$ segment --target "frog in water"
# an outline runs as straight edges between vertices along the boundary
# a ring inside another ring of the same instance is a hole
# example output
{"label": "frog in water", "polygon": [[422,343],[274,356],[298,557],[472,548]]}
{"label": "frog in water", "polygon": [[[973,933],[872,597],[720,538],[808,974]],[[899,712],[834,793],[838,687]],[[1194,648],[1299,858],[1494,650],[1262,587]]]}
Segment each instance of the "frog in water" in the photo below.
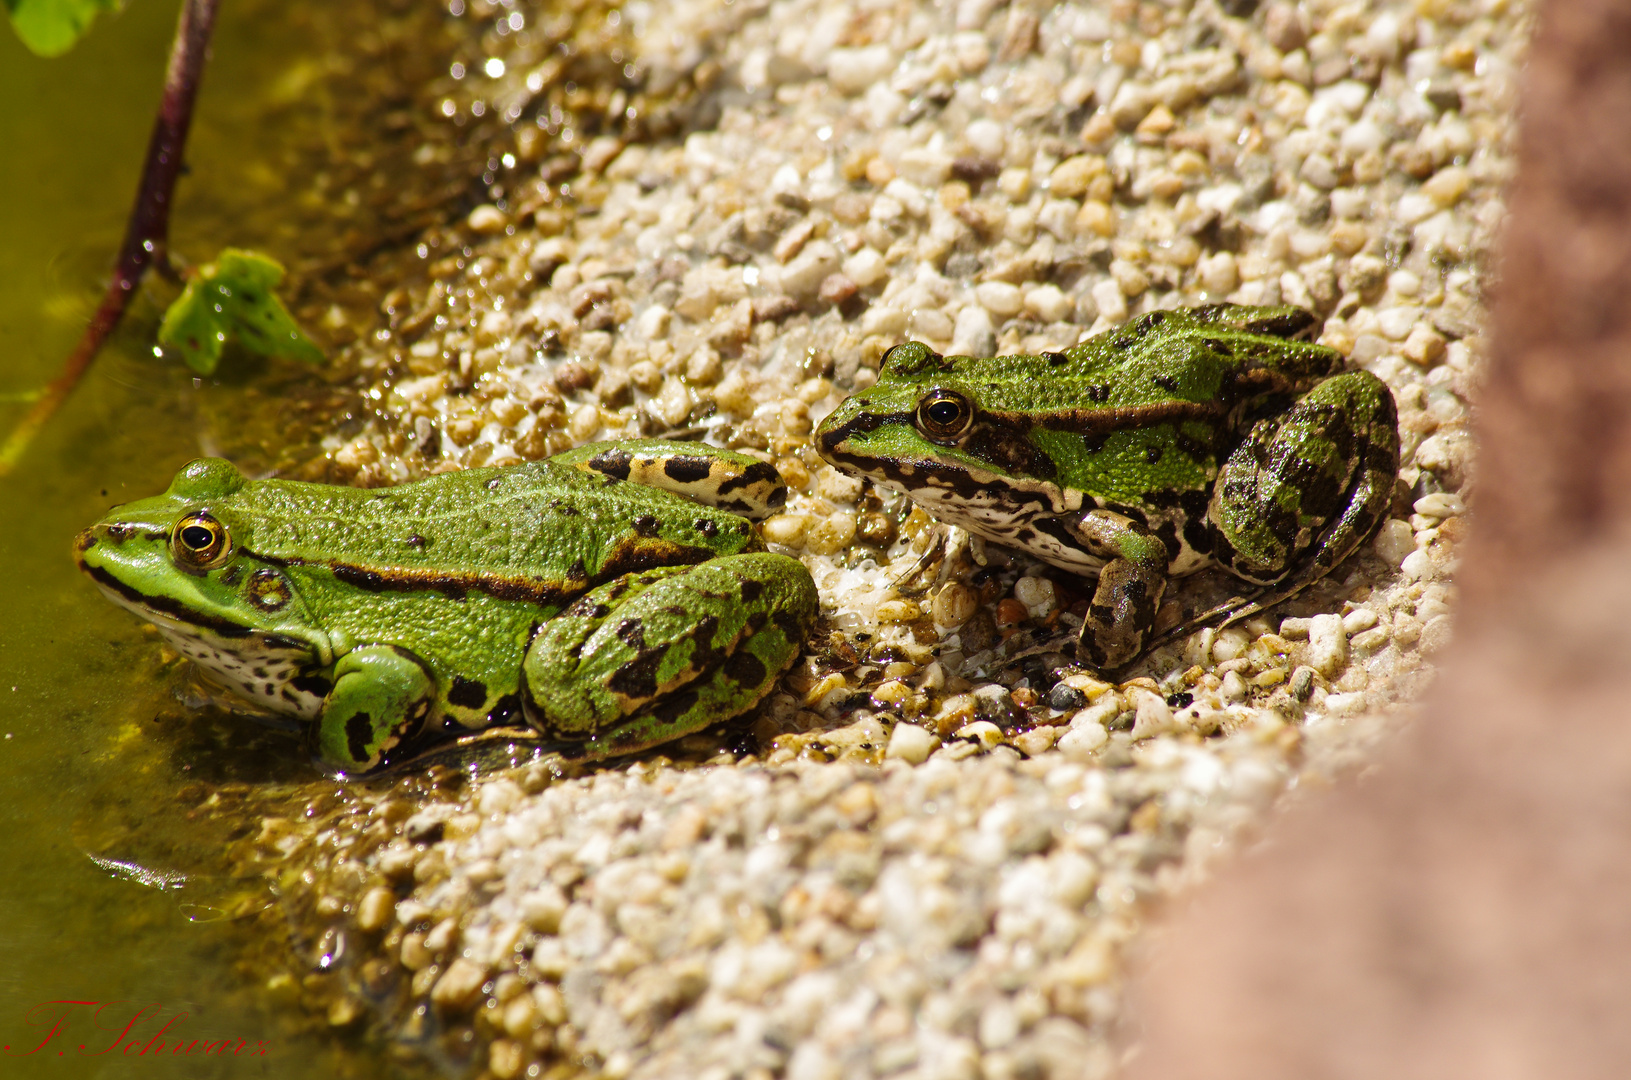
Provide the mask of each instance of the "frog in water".
{"label": "frog in water", "polygon": [[375,490],[279,480],[250,481],[223,459],[197,459],[180,470],[165,494],[116,507],[77,538],[77,562],[111,600],[152,621],[176,648],[243,697],[308,722],[316,755],[336,771],[358,774],[394,763],[438,739],[522,720],[570,756],[607,758],[671,740],[752,708],[796,656],[815,619],[819,603],[810,575],[798,560],[766,552],[750,523],[785,503],[787,488],[774,468],[750,457],[697,444],[637,440],[588,445],[543,461],[504,468],[476,468]]}
{"label": "frog in water", "polygon": [[1396,407],[1387,385],[1366,371],[1345,371],[1341,353],[1310,342],[1319,321],[1302,308],[1217,305],[1188,310],[1154,311],[1063,351],[992,358],[942,357],[920,342],[898,345],[885,354],[876,383],[845,400],[816,430],[817,449],[833,466],[902,492],[935,518],[987,540],[1023,550],[1053,566],[1099,579],[1079,639],[1079,656],[1101,670],[1124,667],[1147,648],[1168,578],[1219,565],[1259,588],[1187,623],[1226,625],[1284,600],[1330,572],[1374,532],[1390,508],[1400,454]]}

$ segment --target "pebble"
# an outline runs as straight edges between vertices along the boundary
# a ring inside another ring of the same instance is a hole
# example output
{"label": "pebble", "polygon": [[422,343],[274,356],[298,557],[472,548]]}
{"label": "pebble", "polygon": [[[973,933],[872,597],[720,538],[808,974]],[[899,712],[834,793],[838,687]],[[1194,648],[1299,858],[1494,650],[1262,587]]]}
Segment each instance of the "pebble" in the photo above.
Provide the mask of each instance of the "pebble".
{"label": "pebble", "polygon": [[922,764],[940,744],[940,739],[926,729],[910,723],[897,723],[889,737],[885,758],[902,760],[914,765]]}
{"label": "pebble", "polygon": [[1307,664],[1319,673],[1328,677],[1334,674],[1345,664],[1348,654],[1348,640],[1342,617],[1334,614],[1314,615],[1310,621]]}
{"label": "pebble", "polygon": [[1414,531],[1408,522],[1395,518],[1385,521],[1379,529],[1372,546],[1378,557],[1390,565],[1398,565],[1415,550]]}
{"label": "pebble", "polygon": [[453,961],[436,982],[430,993],[431,1001],[444,1013],[455,1014],[468,1011],[480,996],[487,974],[482,966],[463,958]]}
{"label": "pebble", "polygon": [[828,80],[835,90],[848,95],[860,95],[886,78],[895,66],[894,56],[887,45],[877,44],[854,48],[840,48],[831,50],[826,57]]}
{"label": "pebble", "polygon": [[364,895],[357,908],[356,922],[359,929],[370,933],[379,931],[387,926],[395,913],[396,901],[395,895],[390,889],[383,887],[375,887]]}

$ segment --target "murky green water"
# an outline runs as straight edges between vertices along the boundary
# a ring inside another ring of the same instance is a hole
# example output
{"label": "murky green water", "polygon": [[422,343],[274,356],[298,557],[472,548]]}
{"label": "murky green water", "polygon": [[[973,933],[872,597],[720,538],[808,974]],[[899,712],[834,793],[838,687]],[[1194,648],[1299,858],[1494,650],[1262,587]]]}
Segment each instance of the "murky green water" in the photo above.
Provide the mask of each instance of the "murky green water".
{"label": "murky green water", "polygon": [[[296,1011],[278,1007],[241,968],[245,929],[222,911],[259,887],[212,878],[210,858],[228,839],[177,796],[197,781],[310,776],[308,765],[288,740],[241,732],[222,716],[184,708],[174,696],[181,679],[132,617],[103,601],[68,556],[73,534],[112,503],[158,491],[182,462],[211,448],[246,388],[202,386],[148,354],[157,309],[142,305],[72,400],[38,440],[16,474],[0,480],[0,973],[0,1077],[369,1076],[387,1071],[378,1048],[309,1030]],[[0,427],[9,429],[25,409],[15,398],[45,384],[72,346],[96,301],[118,242],[157,100],[177,5],[173,0],[133,0],[123,15],[105,19],[73,53],[53,61],[34,59],[0,26]],[[197,261],[227,242],[275,247],[276,185],[247,183],[268,134],[250,122],[270,94],[287,92],[309,49],[284,4],[228,0],[223,7],[173,226],[176,245]],[[260,383],[306,377],[273,368],[252,377]],[[118,862],[142,868],[146,882],[118,869]],[[191,1053],[171,1053],[178,1036]]]}

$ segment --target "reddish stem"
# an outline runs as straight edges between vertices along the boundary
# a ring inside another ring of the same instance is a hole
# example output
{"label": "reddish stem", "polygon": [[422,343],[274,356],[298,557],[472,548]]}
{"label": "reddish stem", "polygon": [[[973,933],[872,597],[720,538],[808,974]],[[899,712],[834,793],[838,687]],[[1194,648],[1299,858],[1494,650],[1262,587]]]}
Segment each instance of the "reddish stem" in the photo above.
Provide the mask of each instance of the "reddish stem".
{"label": "reddish stem", "polygon": [[173,191],[183,165],[183,153],[219,0],[184,0],[171,50],[162,99],[148,147],[140,182],[112,279],[98,307],[60,374],[47,386],[42,395],[0,448],[0,475],[9,474],[40,429],[69,396],[119,322],[145,272],[154,265],[168,269],[168,227]]}

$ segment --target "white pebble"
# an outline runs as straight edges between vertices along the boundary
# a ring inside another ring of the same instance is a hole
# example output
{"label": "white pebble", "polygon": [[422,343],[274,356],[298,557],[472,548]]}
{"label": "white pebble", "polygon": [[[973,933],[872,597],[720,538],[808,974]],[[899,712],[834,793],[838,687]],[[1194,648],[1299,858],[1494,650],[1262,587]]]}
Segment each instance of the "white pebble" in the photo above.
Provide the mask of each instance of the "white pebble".
{"label": "white pebble", "polygon": [[903,722],[896,724],[889,741],[885,756],[890,759],[904,760],[911,764],[921,764],[940,744],[940,739],[925,729],[914,724]]}
{"label": "white pebble", "polygon": [[1131,734],[1132,739],[1137,741],[1171,732],[1176,726],[1171,709],[1160,695],[1147,690],[1134,692],[1137,701],[1135,721]]}
{"label": "white pebble", "polygon": [[1342,618],[1333,614],[1315,615],[1310,621],[1308,663],[1315,670],[1328,677],[1332,676],[1346,663],[1348,650],[1347,638]]}
{"label": "white pebble", "polygon": [[1025,606],[1031,617],[1039,619],[1051,613],[1057,605],[1056,589],[1052,581],[1045,578],[1026,576],[1020,578],[1013,588],[1015,599]]}
{"label": "white pebble", "polygon": [[989,281],[977,286],[975,290],[976,298],[980,304],[994,315],[1004,318],[1013,317],[1022,310],[1023,302],[1022,294],[1017,286],[1005,282]]}
{"label": "white pebble", "polygon": [[1060,751],[1072,758],[1078,759],[1090,755],[1108,743],[1108,733],[1103,725],[1098,723],[1085,723],[1078,726],[1073,722],[1071,729],[1062,736],[1056,745]]}
{"label": "white pebble", "polygon": [[1355,609],[1342,617],[1342,625],[1345,633],[1351,636],[1374,627],[1378,621],[1378,617],[1375,611],[1369,608],[1361,607]]}
{"label": "white pebble", "polygon": [[1090,291],[1102,317],[1113,323],[1119,323],[1125,321],[1128,315],[1128,310],[1126,300],[1116,280],[1107,278],[1095,284]]}
{"label": "white pebble", "polygon": [[1413,505],[1415,512],[1427,517],[1442,518],[1463,514],[1465,510],[1464,502],[1458,494],[1440,492],[1428,494],[1417,500]]}
{"label": "white pebble", "polygon": [[842,267],[843,273],[862,289],[870,288],[884,279],[888,272],[887,265],[882,255],[870,247],[863,247],[843,262]]}
{"label": "white pebble", "polygon": [[1414,550],[1400,562],[1401,572],[1406,579],[1414,581],[1430,577],[1434,568],[1430,558],[1424,550]]}
{"label": "white pebble", "polygon": [[839,48],[831,50],[827,57],[827,77],[833,88],[846,95],[857,96],[886,79],[895,67],[895,59],[887,44],[876,44],[857,48]]}
{"label": "white pebble", "polygon": [[982,305],[972,304],[962,308],[957,315],[950,350],[950,354],[982,357],[992,355],[996,350],[996,337],[990,316]]}
{"label": "white pebble", "polygon": [[1045,322],[1056,322],[1066,320],[1074,310],[1074,302],[1055,285],[1047,284],[1029,289],[1024,296],[1024,309]]}
{"label": "white pebble", "polygon": [[1251,639],[1241,627],[1229,627],[1217,633],[1212,646],[1212,657],[1216,663],[1224,663],[1237,658],[1244,652]]}
{"label": "white pebble", "polygon": [[824,240],[815,240],[806,245],[802,252],[780,271],[779,279],[782,290],[796,299],[808,299],[814,297],[822,281],[840,268],[841,262],[837,252],[831,243]]}
{"label": "white pebble", "polygon": [[1002,125],[993,120],[981,118],[970,123],[963,133],[971,148],[984,157],[990,159],[1000,161],[1006,148],[1006,137]]}
{"label": "white pebble", "polygon": [[1395,517],[1384,522],[1378,531],[1373,544],[1373,549],[1379,558],[1390,565],[1398,566],[1408,555],[1415,551],[1414,534],[1409,522]]}

